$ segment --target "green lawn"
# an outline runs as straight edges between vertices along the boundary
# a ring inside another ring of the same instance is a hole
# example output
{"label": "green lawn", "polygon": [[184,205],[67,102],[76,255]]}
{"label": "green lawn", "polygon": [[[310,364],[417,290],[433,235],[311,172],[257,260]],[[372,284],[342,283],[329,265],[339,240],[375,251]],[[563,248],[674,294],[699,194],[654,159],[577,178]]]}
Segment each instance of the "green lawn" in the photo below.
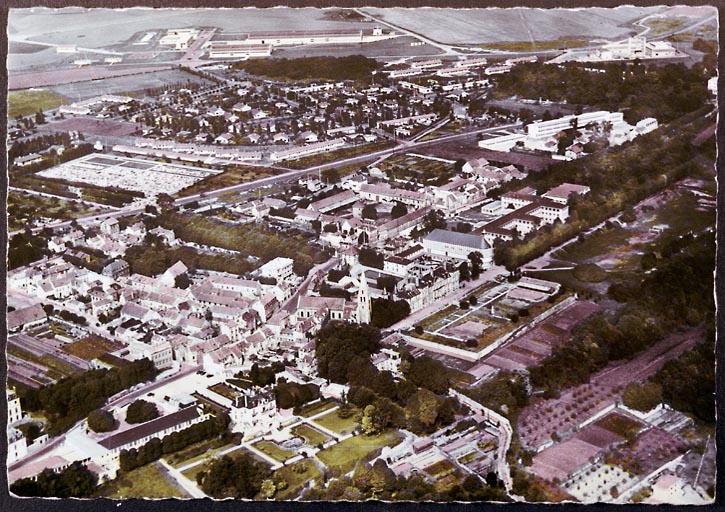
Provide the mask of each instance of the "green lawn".
{"label": "green lawn", "polygon": [[299,409],[297,415],[304,417],[309,417],[318,414],[327,410],[331,409],[337,405],[335,401],[330,399],[324,399],[319,402],[317,402],[303,406]]}
{"label": "green lawn", "polygon": [[332,469],[339,469],[340,473],[344,474],[352,470],[357,462],[367,460],[373,457],[376,451],[385,446],[395,446],[400,442],[401,438],[400,434],[393,430],[389,430],[384,433],[377,436],[367,436],[361,435],[350,438],[329,448],[318,453],[317,456],[322,462]]}
{"label": "green lawn", "polygon": [[[274,495],[274,500],[291,500],[295,499],[308,481],[315,480],[319,486],[322,480],[322,474],[314,462],[302,460],[288,466],[281,468],[273,473],[272,480],[279,486],[280,482],[284,482],[288,485],[285,489],[279,490]],[[301,471],[303,467],[305,471]]]}
{"label": "green lawn", "polygon": [[552,256],[575,263],[584,263],[590,259],[610,252],[628,244],[628,239],[635,234],[631,231],[618,226],[610,228],[603,228],[590,235],[586,236],[583,242],[576,241],[570,244],[563,250],[558,251]]}
{"label": "green lawn", "polygon": [[140,498],[182,498],[186,496],[178,489],[167,481],[157,467],[153,464],[148,464],[131,471],[110,482],[99,487],[96,491],[96,496],[117,499]]}
{"label": "green lawn", "polygon": [[274,443],[269,441],[260,441],[251,445],[258,450],[279,461],[279,462],[283,462],[288,459],[295,455],[295,450],[286,450],[281,448]]}
{"label": "green lawn", "polygon": [[9,93],[8,98],[8,118],[14,118],[17,116],[24,116],[38,112],[40,110],[44,111],[55,108],[63,104],[69,103],[62,97],[52,92],[44,90],[38,91],[22,91]]}
{"label": "green lawn", "polygon": [[549,50],[561,48],[576,48],[588,45],[588,41],[576,39],[561,38],[561,39],[549,41],[539,41],[531,42],[527,41],[513,42],[484,43],[480,45],[488,48],[507,51],[524,51]]}
{"label": "green lawn", "polygon": [[305,443],[310,446],[315,446],[321,443],[323,443],[330,439],[328,436],[318,430],[313,428],[305,424],[295,427],[291,430],[292,434],[301,437],[305,439]]}
{"label": "green lawn", "polygon": [[166,457],[166,461],[171,465],[177,468],[205,458],[209,458],[220,451],[231,447],[231,444],[222,444],[225,442],[217,437],[213,439],[205,440],[194,444],[180,451],[173,453]]}
{"label": "green lawn", "polygon": [[353,432],[358,426],[358,422],[359,410],[355,409],[354,414],[348,418],[340,418],[336,411],[331,412],[312,421],[326,428],[343,435]]}

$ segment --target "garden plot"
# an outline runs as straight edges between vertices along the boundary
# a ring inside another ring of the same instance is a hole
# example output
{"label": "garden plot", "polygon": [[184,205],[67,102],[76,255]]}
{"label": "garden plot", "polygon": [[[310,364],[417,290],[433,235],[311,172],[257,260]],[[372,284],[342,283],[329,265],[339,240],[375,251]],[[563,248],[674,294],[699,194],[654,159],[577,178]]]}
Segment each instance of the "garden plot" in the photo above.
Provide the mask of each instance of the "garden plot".
{"label": "garden plot", "polygon": [[95,155],[89,155],[54,167],[37,174],[42,177],[61,179],[71,182],[83,183],[108,188],[115,188],[132,191],[141,192],[149,196],[156,196],[161,193],[172,194],[218,172],[201,168],[162,163],[138,159],[106,155],[102,157]]}
{"label": "garden plot", "polygon": [[582,474],[574,477],[563,485],[564,489],[570,494],[582,502],[586,503],[609,502],[617,498],[622,491],[632,486],[636,478],[621,468],[609,465],[602,465],[590,468]]}
{"label": "garden plot", "polygon": [[615,451],[610,455],[609,459],[631,473],[638,475],[646,475],[682,454],[687,450],[687,444],[681,438],[656,427],[652,427],[639,435],[633,443]]}
{"label": "garden plot", "polygon": [[553,349],[568,338],[573,327],[598,310],[599,306],[592,302],[586,301],[578,301],[556,313],[537,326],[527,331],[500,348],[495,350],[482,360],[486,365],[503,370],[522,370],[534,365],[550,354]]}

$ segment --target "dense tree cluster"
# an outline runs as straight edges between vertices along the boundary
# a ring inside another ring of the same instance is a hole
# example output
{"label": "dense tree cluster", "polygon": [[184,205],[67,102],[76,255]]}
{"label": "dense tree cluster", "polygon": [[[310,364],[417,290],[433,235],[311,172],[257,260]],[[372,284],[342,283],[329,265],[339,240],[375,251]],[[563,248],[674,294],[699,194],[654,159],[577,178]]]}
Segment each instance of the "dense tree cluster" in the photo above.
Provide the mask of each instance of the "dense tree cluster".
{"label": "dense tree cluster", "polygon": [[47,247],[47,239],[41,236],[34,235],[28,229],[25,232],[16,234],[9,239],[8,250],[8,268],[11,270],[31,263],[40,259],[45,255],[49,254]]}
{"label": "dense tree cluster", "polygon": [[20,479],[10,484],[9,491],[17,496],[30,497],[73,498],[89,498],[97,486],[97,477],[80,462],[74,462],[67,468],[57,473],[50,469],[45,469],[36,477]]}
{"label": "dense tree cluster", "polygon": [[226,433],[230,418],[224,414],[219,415],[193,425],[183,430],[169,434],[160,439],[155,437],[137,449],[121,450],[119,457],[121,471],[127,472],[159,459],[164,455],[168,455],[200,441],[207,440]]}
{"label": "dense tree cluster", "polygon": [[[657,132],[652,132],[624,145],[587,157],[587,166],[578,161],[554,163],[546,173],[532,173],[524,180],[524,184],[540,191],[547,190],[563,182],[584,183],[591,187],[591,192],[586,197],[570,198],[570,216],[565,225],[557,222],[530,233],[521,240],[508,241],[496,244],[494,250],[494,261],[512,271],[523,264],[546,253],[549,249],[577,236],[581,232],[600,223],[684,177],[698,174],[700,168],[690,161],[697,155],[694,149],[687,141],[687,136],[680,135],[676,138],[664,138]],[[495,192],[500,193],[514,189],[512,185],[506,184]]]}
{"label": "dense tree cluster", "polygon": [[526,379],[521,375],[506,371],[501,371],[493,378],[484,382],[477,386],[466,391],[466,394],[480,403],[510,418],[518,411],[522,408],[529,404],[529,400]]}
{"label": "dense tree cluster", "polygon": [[[707,232],[690,239],[690,244],[662,260],[657,269],[646,275],[640,282],[632,281],[628,284],[610,285],[609,296],[626,303],[627,307],[618,311],[602,312],[595,314],[575,329],[572,341],[556,348],[553,353],[530,370],[532,385],[554,389],[576,385],[586,382],[591,374],[612,361],[630,358],[659,340],[664,333],[705,323],[710,324],[714,322],[714,305],[712,272],[715,267],[715,241],[713,233]],[[663,387],[663,397],[670,399],[669,391],[675,389]],[[708,381],[697,376],[692,372],[690,379]],[[684,366],[684,373],[695,370]],[[709,397],[705,396],[701,398],[708,404]],[[689,399],[696,396],[692,393],[688,393]],[[703,361],[701,369],[708,367]],[[710,352],[710,364],[714,361]]]}
{"label": "dense tree cluster", "polygon": [[93,370],[66,377],[53,384],[37,389],[18,387],[18,392],[25,410],[32,412],[43,412],[48,419],[47,432],[54,437],[65,431],[78,421],[87,416],[90,412],[103,406],[107,398],[136,384],[152,380],[158,372],[148,358],[129,362],[120,368]]}
{"label": "dense tree cluster", "polygon": [[197,482],[206,494],[218,499],[228,498],[243,499],[252,499],[260,491],[265,474],[264,465],[255,461],[250,455],[242,454],[233,458],[227,455],[212,463],[208,470],[198,473]]}
{"label": "dense tree cluster", "polygon": [[165,228],[173,230],[176,236],[186,241],[237,251],[244,255],[251,255],[259,258],[261,264],[278,257],[288,257],[294,259],[294,271],[300,275],[305,275],[314,264],[323,262],[329,257],[328,253],[305,243],[306,239],[299,237],[289,237],[258,224],[237,225],[198,215],[189,215],[168,211],[158,217],[159,224]]}
{"label": "dense tree cluster", "polygon": [[348,367],[355,356],[361,356],[367,358],[373,353],[378,351],[381,336],[379,330],[369,325],[356,325],[343,322],[333,321],[326,324],[316,335],[316,355],[319,375],[334,382],[343,384],[347,382]]}
{"label": "dense tree cluster", "polygon": [[313,384],[299,384],[292,382],[278,382],[274,389],[276,399],[277,407],[283,409],[298,407],[306,403],[319,398],[319,387]]}
{"label": "dense tree cluster", "polygon": [[295,59],[254,59],[233,64],[236,69],[242,69],[251,75],[262,76],[280,80],[300,80],[313,79],[338,81],[342,80],[369,81],[372,73],[383,65],[374,59],[368,58],[361,55],[353,55],[341,57],[311,57]]}
{"label": "dense tree cluster", "polygon": [[97,433],[109,432],[115,429],[117,425],[113,414],[109,411],[102,409],[97,409],[90,412],[87,418],[87,424],[89,429]]}
{"label": "dense tree cluster", "polygon": [[[676,409],[687,413],[691,413],[701,420],[710,423],[715,423],[715,399],[716,387],[715,364],[715,334],[712,328],[708,332],[706,341],[700,343],[677,359],[669,361],[655,374],[652,381],[661,386],[663,399]],[[714,327],[714,321],[709,324]]]}
{"label": "dense tree cluster", "polygon": [[396,201],[396,202],[391,211],[391,215],[393,219],[397,219],[406,215],[408,212],[407,206],[403,203]]}
{"label": "dense tree cluster", "polygon": [[361,265],[362,265],[374,268],[383,269],[384,265],[384,255],[378,252],[371,248],[367,247],[361,247],[358,258]]}
{"label": "dense tree cluster", "polygon": [[708,96],[701,63],[690,67],[682,63],[661,65],[635,63],[610,63],[596,64],[597,68],[605,70],[604,74],[584,70],[593,66],[589,63],[585,64],[568,63],[561,66],[553,66],[542,63],[528,63],[514,67],[511,72],[498,76],[495,94],[499,97],[517,96],[527,98],[544,98],[554,101],[565,101],[571,104],[590,105],[594,107],[612,111],[623,111],[628,122],[636,122],[647,117],[655,117],[661,122],[668,122],[703,105]]}
{"label": "dense tree cluster", "polygon": [[126,411],[126,422],[132,424],[143,423],[159,417],[159,412],[155,404],[141,399],[137,399],[129,405]]}
{"label": "dense tree cluster", "polygon": [[484,480],[474,475],[464,476],[460,469],[452,471],[461,483],[450,486],[438,486],[418,474],[408,477],[396,476],[384,459],[379,459],[372,463],[361,461],[355,467],[352,476],[346,476],[330,481],[325,487],[316,487],[307,491],[302,499],[306,500],[353,501],[360,501],[372,499],[386,501],[445,502],[510,501],[501,483],[492,472]]}
{"label": "dense tree cluster", "polygon": [[408,302],[404,300],[394,300],[382,298],[377,298],[372,300],[372,306],[371,323],[376,327],[381,328],[385,328],[390,326],[407,317],[410,313],[410,306]]}

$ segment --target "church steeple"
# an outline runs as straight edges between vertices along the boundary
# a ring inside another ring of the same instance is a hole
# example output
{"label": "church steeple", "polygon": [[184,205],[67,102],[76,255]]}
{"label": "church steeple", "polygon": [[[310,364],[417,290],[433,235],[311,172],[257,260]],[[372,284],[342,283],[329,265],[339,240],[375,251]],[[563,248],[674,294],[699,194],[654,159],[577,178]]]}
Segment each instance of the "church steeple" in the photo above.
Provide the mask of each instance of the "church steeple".
{"label": "church steeple", "polygon": [[371,303],[368,285],[364,272],[361,272],[359,278],[359,286],[357,294],[357,318],[358,324],[371,323]]}

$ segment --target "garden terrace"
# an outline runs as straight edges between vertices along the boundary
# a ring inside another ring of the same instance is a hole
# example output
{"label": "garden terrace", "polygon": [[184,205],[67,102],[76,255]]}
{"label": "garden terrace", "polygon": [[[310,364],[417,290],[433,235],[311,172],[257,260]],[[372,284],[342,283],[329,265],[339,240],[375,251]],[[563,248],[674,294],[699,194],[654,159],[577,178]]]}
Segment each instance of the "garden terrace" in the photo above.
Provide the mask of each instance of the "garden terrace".
{"label": "garden terrace", "polygon": [[368,461],[375,457],[384,446],[396,446],[401,440],[400,434],[393,430],[389,430],[376,436],[369,436],[359,435],[350,438],[322,451],[318,452],[317,457],[332,470],[336,470],[340,474],[344,474],[352,470],[357,463],[361,461]]}

